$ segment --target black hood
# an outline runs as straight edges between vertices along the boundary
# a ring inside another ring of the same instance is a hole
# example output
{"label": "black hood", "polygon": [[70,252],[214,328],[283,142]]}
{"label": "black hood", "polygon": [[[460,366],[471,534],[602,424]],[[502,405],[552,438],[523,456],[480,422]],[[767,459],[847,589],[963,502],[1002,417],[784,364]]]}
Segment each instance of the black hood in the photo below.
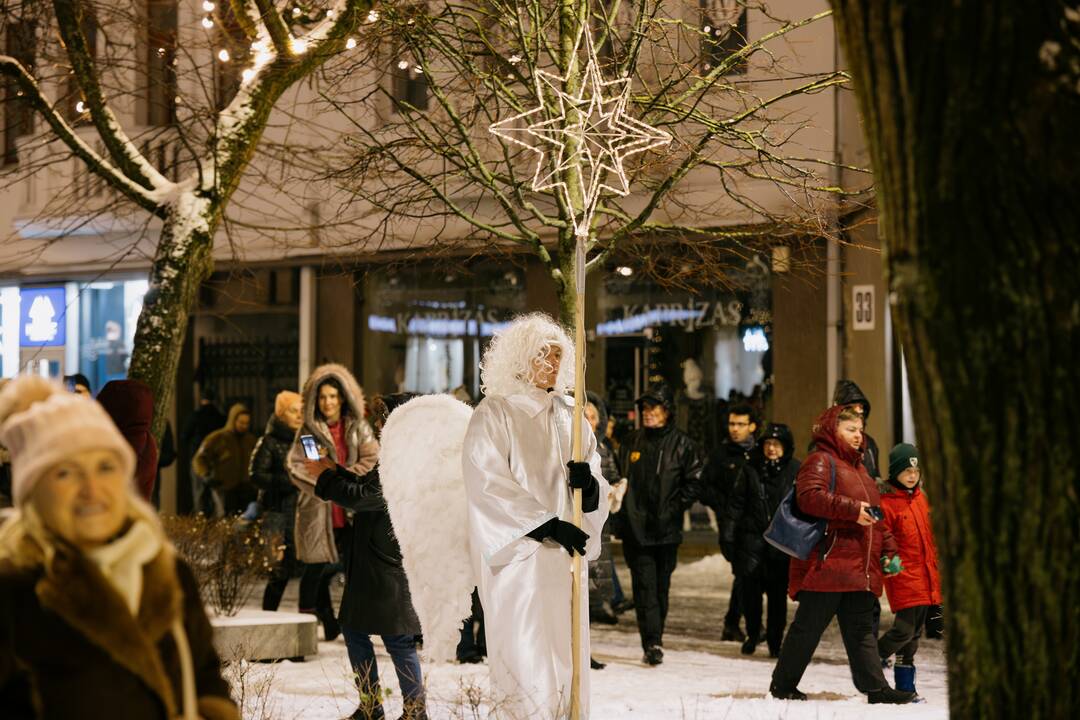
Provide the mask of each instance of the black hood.
{"label": "black hood", "polygon": [[850,405],[859,404],[863,406],[864,410],[864,420],[868,421],[870,416],[871,408],[870,402],[855,382],[847,379],[837,380],[834,392],[833,399],[833,405]]}
{"label": "black hood", "polygon": [[794,437],[788,425],[781,423],[770,423],[765,429],[763,433],[757,438],[757,447],[762,447],[766,439],[775,439],[780,441],[784,449],[784,460],[790,460],[794,454]]}
{"label": "black hood", "polygon": [[608,413],[606,403],[602,400],[598,394],[592,391],[587,391],[587,401],[591,403],[597,408],[598,416],[598,428],[597,433],[600,438],[605,437],[608,420]]}
{"label": "black hood", "polygon": [[661,383],[650,386],[648,390],[635,400],[635,404],[639,406],[643,403],[647,401],[654,404],[662,405],[667,408],[669,412],[674,410],[674,395],[669,386],[665,383]]}
{"label": "black hood", "polygon": [[283,420],[272,414],[268,420],[265,429],[265,434],[274,436],[286,442],[291,443],[295,437],[296,431],[292,430]]}

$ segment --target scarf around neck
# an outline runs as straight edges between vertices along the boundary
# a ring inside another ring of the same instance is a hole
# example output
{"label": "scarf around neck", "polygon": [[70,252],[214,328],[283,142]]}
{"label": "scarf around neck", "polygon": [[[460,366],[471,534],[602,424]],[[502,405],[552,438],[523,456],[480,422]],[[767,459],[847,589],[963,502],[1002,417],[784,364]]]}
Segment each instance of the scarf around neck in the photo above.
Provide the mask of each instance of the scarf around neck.
{"label": "scarf around neck", "polygon": [[143,566],[155,558],[161,552],[162,541],[145,520],[136,519],[127,532],[107,544],[87,550],[85,554],[98,568],[123,599],[133,616],[137,614],[143,586]]}

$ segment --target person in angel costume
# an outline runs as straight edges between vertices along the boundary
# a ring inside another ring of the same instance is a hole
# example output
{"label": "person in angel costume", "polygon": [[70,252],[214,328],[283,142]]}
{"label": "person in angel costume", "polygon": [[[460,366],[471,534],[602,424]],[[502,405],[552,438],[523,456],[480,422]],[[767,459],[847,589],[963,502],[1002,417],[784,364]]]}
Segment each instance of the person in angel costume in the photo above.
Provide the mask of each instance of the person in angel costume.
{"label": "person in angel costume", "polygon": [[[575,552],[595,561],[601,550],[601,531],[608,513],[608,485],[602,473],[594,435],[587,423],[582,423],[584,462],[571,462],[573,400],[567,393],[575,369],[573,346],[563,329],[545,314],[521,316],[493,339],[481,362],[481,380],[485,397],[474,411],[463,441],[462,466],[467,499],[469,539],[480,597],[485,614],[494,713],[499,718],[556,720],[569,716],[572,669],[571,628],[571,556]],[[588,718],[589,631],[586,562],[581,563],[581,718]],[[572,489],[582,488],[584,518],[582,530],[573,525]]]}

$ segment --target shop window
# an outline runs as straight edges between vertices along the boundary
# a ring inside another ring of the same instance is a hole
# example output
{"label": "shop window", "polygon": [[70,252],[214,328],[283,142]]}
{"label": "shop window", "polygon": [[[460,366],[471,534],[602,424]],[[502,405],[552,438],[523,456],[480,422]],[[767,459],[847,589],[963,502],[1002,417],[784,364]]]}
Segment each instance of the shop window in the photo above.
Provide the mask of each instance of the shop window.
{"label": "shop window", "polygon": [[151,126],[169,126],[176,122],[176,98],[178,90],[176,69],[177,55],[177,38],[178,4],[176,0],[146,0],[146,22],[143,40],[144,71],[143,114],[144,124]]}
{"label": "shop window", "polygon": [[79,371],[89,379],[94,390],[100,389],[107,381],[126,378],[132,350],[136,326],[148,285],[147,280],[131,280],[110,282],[95,282],[79,287]]}
{"label": "shop window", "polygon": [[[18,164],[18,140],[31,133],[33,129],[34,111],[28,100],[22,97],[22,93],[12,80],[4,83],[3,114],[3,165]],[[34,74],[36,31],[36,23],[32,21],[19,21],[7,23],[4,34],[4,44],[5,52],[22,64],[29,73]]]}
{"label": "shop window", "polygon": [[[702,72],[707,73],[719,65],[729,60],[731,56],[745,46],[748,28],[747,10],[744,0],[700,0],[700,9],[702,38],[700,51]],[[732,73],[746,73],[746,61],[741,61],[731,69]]]}

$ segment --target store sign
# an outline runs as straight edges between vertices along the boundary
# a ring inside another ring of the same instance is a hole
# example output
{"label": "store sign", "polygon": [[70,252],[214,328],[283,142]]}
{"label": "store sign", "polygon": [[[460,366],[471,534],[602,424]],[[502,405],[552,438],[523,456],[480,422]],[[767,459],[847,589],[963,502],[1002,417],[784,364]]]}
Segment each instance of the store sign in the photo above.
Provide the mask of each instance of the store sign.
{"label": "store sign", "polygon": [[66,294],[64,286],[20,289],[20,346],[25,347],[46,347],[63,346],[66,341],[66,325],[65,320]]}
{"label": "store sign", "polygon": [[720,301],[697,301],[689,299],[684,303],[665,303],[624,305],[612,312],[613,317],[607,321],[598,324],[596,330],[597,336],[607,336],[637,334],[649,327],[668,326],[680,327],[690,332],[703,328],[715,326],[738,326],[742,316],[742,303],[736,300]]}
{"label": "store sign", "polygon": [[445,310],[429,311],[408,311],[398,312],[393,316],[372,314],[368,315],[368,326],[371,331],[429,337],[490,337],[510,323],[505,318],[508,313],[493,308],[477,309],[463,308],[454,308]]}
{"label": "store sign", "polygon": [[853,330],[866,331],[874,330],[876,322],[875,313],[875,285],[856,285],[852,287]]}

